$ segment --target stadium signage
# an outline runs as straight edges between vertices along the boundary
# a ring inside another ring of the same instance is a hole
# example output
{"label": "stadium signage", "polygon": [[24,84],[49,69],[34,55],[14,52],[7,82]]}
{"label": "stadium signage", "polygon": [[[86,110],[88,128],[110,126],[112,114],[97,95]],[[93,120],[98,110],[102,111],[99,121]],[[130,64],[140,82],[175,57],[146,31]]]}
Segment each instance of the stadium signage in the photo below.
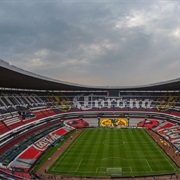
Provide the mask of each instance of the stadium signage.
{"label": "stadium signage", "polygon": [[93,94],[89,94],[91,95],[85,95],[87,96],[81,95],[75,96],[73,99],[73,103],[74,107],[75,107],[82,110],[89,110],[93,108],[99,108],[97,109],[106,108],[112,108],[112,107],[121,109],[126,108],[131,108],[129,109],[138,108],[136,109],[142,108],[147,109],[151,109],[153,108],[152,105],[153,100],[148,98],[141,100],[143,99],[129,98],[131,99],[123,97],[111,98],[99,98],[95,95]]}
{"label": "stadium signage", "polygon": [[52,133],[51,133],[47,136],[42,138],[38,141],[35,143],[34,142],[34,146],[37,150],[44,151],[47,147],[60,138],[60,136],[56,134]]}

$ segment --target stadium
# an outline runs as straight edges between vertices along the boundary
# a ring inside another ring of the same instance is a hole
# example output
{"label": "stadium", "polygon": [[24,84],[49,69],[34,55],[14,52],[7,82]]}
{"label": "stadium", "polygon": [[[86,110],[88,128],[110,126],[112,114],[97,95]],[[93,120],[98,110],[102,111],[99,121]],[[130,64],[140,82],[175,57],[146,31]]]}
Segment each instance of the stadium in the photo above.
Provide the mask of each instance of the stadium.
{"label": "stadium", "polygon": [[117,86],[88,86],[56,80],[38,75],[24,70],[14,66],[0,59],[0,72],[1,76],[0,81],[0,179],[24,179],[28,180],[33,179],[138,179],[158,180],[167,179],[180,179],[180,78],[169,81],[141,86],[129,86],[125,87]]}

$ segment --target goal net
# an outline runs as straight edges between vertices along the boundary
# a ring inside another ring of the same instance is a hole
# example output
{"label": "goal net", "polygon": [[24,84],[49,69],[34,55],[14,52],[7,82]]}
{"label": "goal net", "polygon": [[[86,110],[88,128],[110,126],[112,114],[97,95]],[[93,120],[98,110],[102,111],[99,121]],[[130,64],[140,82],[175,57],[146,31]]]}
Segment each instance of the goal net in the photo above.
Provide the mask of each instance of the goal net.
{"label": "goal net", "polygon": [[106,174],[110,176],[116,176],[117,177],[122,175],[122,168],[106,168]]}

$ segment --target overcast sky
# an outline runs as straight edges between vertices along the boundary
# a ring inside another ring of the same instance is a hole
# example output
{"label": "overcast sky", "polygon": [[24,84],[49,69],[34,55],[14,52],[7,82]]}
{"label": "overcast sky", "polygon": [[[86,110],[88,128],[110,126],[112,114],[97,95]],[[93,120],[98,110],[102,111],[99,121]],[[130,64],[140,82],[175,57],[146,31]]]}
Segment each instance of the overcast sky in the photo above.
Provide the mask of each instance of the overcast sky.
{"label": "overcast sky", "polygon": [[98,85],[123,86],[144,85],[173,79],[180,78],[180,0],[63,0],[0,0],[0,58],[16,66],[34,73],[60,80],[87,85]]}

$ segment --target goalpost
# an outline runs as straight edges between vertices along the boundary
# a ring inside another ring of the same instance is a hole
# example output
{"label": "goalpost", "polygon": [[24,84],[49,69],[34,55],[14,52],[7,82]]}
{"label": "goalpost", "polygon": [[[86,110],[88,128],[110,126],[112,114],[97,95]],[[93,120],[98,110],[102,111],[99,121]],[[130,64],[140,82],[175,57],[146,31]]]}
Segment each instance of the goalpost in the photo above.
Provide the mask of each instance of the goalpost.
{"label": "goalpost", "polygon": [[117,177],[122,176],[122,168],[106,168],[106,174],[109,176]]}

